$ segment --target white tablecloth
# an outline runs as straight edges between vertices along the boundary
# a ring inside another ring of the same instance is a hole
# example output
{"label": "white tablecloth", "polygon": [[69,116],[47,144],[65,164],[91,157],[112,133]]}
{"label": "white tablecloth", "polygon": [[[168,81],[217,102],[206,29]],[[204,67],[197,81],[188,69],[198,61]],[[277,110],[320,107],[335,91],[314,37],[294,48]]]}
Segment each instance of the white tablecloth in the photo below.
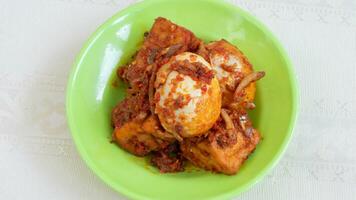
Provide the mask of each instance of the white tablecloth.
{"label": "white tablecloth", "polygon": [[[65,90],[68,73],[75,57],[84,42],[95,29],[109,17],[134,1],[111,0],[0,0],[0,199],[124,199],[98,179],[86,166],[79,156],[73,144],[65,119]],[[275,169],[263,180],[247,192],[236,199],[356,199],[356,193],[356,0],[252,0],[230,0],[255,15],[269,27],[283,43],[295,66],[300,88],[300,112],[293,139],[284,157]]]}

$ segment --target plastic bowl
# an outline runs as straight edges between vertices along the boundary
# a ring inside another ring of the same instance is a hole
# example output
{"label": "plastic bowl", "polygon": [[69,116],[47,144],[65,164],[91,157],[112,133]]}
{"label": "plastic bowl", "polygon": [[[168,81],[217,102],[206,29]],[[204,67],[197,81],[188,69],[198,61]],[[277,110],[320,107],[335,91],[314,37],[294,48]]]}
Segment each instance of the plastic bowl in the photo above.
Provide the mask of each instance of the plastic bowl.
{"label": "plastic bowl", "polygon": [[[117,191],[131,198],[140,199],[215,199],[228,198],[237,195],[248,188],[266,175],[277,162],[286,148],[291,136],[297,113],[297,90],[295,76],[290,62],[287,55],[273,35],[259,22],[253,17],[240,9],[222,1],[208,0],[155,0],[140,2],[121,11],[107,21],[91,36],[82,49],[76,60],[69,78],[67,93],[67,117],[74,141],[81,156],[92,170],[105,182]],[[255,151],[244,164],[237,175],[231,176],[216,174],[202,170],[188,170],[182,173],[168,174],[162,174],[148,163],[147,159],[137,157],[126,152],[110,142],[111,135],[113,130],[110,121],[112,108],[125,96],[123,83],[118,83],[119,87],[113,87],[116,77],[116,71],[117,67],[128,62],[143,40],[143,33],[149,29],[158,15],[164,17],[191,30],[199,37],[206,41],[218,40],[223,38],[238,46],[247,56],[253,65],[255,70],[266,70],[266,77],[257,83],[256,109],[250,113],[255,126],[260,130],[263,138]]]}

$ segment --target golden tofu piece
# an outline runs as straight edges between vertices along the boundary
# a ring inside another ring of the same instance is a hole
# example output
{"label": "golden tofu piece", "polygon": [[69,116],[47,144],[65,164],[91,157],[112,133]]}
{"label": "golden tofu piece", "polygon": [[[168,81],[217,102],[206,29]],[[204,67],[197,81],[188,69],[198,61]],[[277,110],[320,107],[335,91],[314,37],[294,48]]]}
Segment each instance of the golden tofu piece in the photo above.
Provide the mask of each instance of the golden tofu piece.
{"label": "golden tofu piece", "polygon": [[238,125],[238,118],[232,119],[235,126],[235,130],[229,130],[225,128],[225,124],[222,118],[219,119],[213,128],[209,131],[205,137],[200,137],[185,139],[180,146],[184,157],[197,166],[212,171],[232,175],[236,173],[243,163],[254,150],[261,137],[257,130],[252,127],[250,122],[246,121],[246,115],[240,115],[243,120],[243,125]]}
{"label": "golden tofu piece", "polygon": [[147,35],[144,41],[142,46],[138,52],[133,62],[127,66],[126,72],[119,69],[119,76],[127,80],[134,89],[145,87],[148,85],[142,78],[148,69],[150,65],[154,63],[160,66],[167,62],[168,62],[169,58],[177,54],[188,51],[193,51],[197,50],[199,45],[201,41],[190,31],[181,26],[179,26],[164,18],[158,17],[155,21],[151,29]]}
{"label": "golden tofu piece", "polygon": [[138,156],[144,156],[151,152],[157,150],[162,149],[168,145],[171,141],[164,140],[154,136],[155,132],[160,131],[159,129],[158,123],[154,117],[150,116],[142,122],[137,120],[133,120],[124,124],[123,126],[115,128],[113,136],[114,141],[121,147],[129,152]]}

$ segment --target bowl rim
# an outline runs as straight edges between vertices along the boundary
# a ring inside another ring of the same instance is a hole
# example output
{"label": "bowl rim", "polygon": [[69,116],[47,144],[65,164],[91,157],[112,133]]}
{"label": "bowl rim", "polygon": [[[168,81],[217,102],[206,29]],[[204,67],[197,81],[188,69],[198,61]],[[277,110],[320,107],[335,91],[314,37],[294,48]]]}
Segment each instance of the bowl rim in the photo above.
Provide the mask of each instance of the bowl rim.
{"label": "bowl rim", "polygon": [[[111,26],[118,18],[122,17],[131,12],[156,3],[166,2],[167,0],[145,0],[132,4],[116,13],[99,26],[90,36],[84,44],[76,58],[68,77],[66,92],[66,108],[67,122],[77,150],[78,150],[81,157],[93,172],[105,183],[119,193],[127,197],[137,199],[150,199],[150,197],[143,196],[120,185],[113,181],[98,168],[90,158],[80,141],[80,137],[74,133],[78,130],[75,125],[75,120],[72,114],[72,104],[71,104],[74,80],[75,80],[84,57],[90,48],[101,35],[107,27]],[[282,144],[279,148],[277,152],[267,164],[255,177],[239,187],[236,188],[224,193],[210,197],[208,199],[226,199],[230,197],[236,196],[244,192],[249,189],[271,171],[277,164],[283,156],[292,137],[298,114],[299,102],[299,93],[298,84],[293,66],[291,60],[279,41],[270,30],[255,17],[244,10],[231,3],[225,1],[215,0],[200,0],[208,3],[212,3],[224,7],[224,9],[229,9],[237,13],[246,19],[264,33],[273,43],[280,52],[286,64],[288,74],[291,81],[290,83],[292,88],[292,106],[291,117],[286,136]],[[170,1],[179,1],[177,0],[168,0]]]}

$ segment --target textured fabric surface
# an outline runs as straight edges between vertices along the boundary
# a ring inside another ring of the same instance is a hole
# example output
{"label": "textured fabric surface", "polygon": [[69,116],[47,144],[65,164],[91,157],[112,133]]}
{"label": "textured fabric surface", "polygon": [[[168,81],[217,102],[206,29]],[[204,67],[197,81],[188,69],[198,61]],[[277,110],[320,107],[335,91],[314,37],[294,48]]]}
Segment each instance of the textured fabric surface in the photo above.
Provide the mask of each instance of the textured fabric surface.
{"label": "textured fabric surface", "polygon": [[[65,90],[68,73],[76,55],[85,41],[94,30],[109,17],[135,1],[110,0],[0,0],[0,199],[125,199],[100,181],[86,166],[79,156],[73,144],[65,119]],[[296,71],[300,89],[300,109],[293,140],[281,161],[265,179],[235,199],[355,199],[356,193],[356,0],[229,0],[233,3],[255,15],[269,27],[281,41],[291,57]]]}

